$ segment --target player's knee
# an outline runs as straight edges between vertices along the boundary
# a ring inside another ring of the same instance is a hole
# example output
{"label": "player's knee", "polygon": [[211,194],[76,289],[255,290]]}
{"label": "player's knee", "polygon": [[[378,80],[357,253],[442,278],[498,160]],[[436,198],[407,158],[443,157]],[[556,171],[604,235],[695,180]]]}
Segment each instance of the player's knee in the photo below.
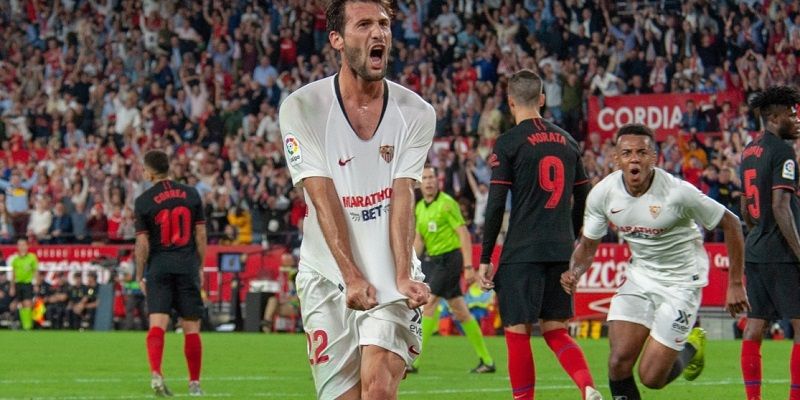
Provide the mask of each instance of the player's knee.
{"label": "player's knee", "polygon": [[663,388],[666,384],[666,380],[661,377],[656,376],[653,374],[649,374],[639,371],[639,378],[641,383],[646,387],[650,389],[659,389]]}
{"label": "player's knee", "polygon": [[608,363],[609,375],[613,378],[621,376],[629,376],[633,368],[636,359],[632,360],[631,361],[628,357],[624,357],[624,355],[612,353],[609,357]]}
{"label": "player's knee", "polygon": [[392,399],[396,398],[396,393],[394,393],[390,390],[389,385],[385,383],[378,380],[373,380],[370,382],[362,382],[362,391],[361,395],[362,400],[381,400]]}

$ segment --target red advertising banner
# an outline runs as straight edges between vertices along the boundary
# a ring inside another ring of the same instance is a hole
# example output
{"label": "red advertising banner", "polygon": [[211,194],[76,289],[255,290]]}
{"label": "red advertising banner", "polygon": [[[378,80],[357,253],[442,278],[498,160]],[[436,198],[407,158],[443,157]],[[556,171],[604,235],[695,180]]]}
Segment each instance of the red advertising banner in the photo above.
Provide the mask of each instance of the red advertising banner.
{"label": "red advertising banner", "polygon": [[[121,273],[134,271],[133,257],[133,246],[127,245],[44,245],[42,246],[31,246],[30,251],[37,255],[39,262],[39,270],[45,272],[46,280],[51,281],[54,274],[67,272],[71,281],[73,273],[79,273],[83,282],[86,282],[86,276],[90,271],[98,274],[98,282],[107,283],[111,276],[112,269],[103,266],[102,260],[108,259],[111,267]],[[229,301],[231,297],[234,273],[218,273],[218,253],[238,253],[245,256],[244,271],[239,274],[242,299],[249,288],[249,280],[277,279],[280,257],[284,250],[280,249],[265,251],[259,245],[223,246],[211,245],[207,248],[205,263],[205,289],[210,301],[222,300]],[[10,245],[1,245],[0,252],[5,260],[17,251],[16,246]]]}
{"label": "red advertising banner", "polygon": [[[624,281],[624,274],[630,255],[627,245],[602,244],[597,251],[594,262],[580,280],[575,298],[576,319],[604,319],[611,299],[616,290]],[[276,280],[283,248],[264,251],[259,245],[235,246],[208,246],[205,264],[205,289],[211,301],[230,301],[232,290],[233,273],[218,273],[218,253],[239,253],[245,256],[244,270],[240,275],[240,297],[244,298],[251,280]],[[101,283],[108,282],[111,270],[100,265],[99,261],[105,258],[119,261],[118,269],[132,271],[132,246],[66,246],[32,246],[31,250],[40,259],[40,270],[45,271],[49,280],[55,272],[81,273],[84,283],[87,272],[96,272]],[[724,307],[727,284],[727,270],[729,263],[725,246],[720,243],[705,244],[710,260],[709,284],[703,291],[702,306]],[[0,253],[7,260],[16,250],[16,246],[0,246]],[[500,246],[495,248],[492,259],[495,266],[502,250]],[[480,244],[473,247],[473,259],[477,262],[480,256]]]}
{"label": "red advertising banner", "polygon": [[[604,138],[610,138],[620,126],[631,123],[639,123],[644,124],[655,130],[658,141],[662,141],[666,136],[677,134],[680,128],[682,116],[688,100],[693,100],[699,109],[712,103],[712,95],[695,93],[677,93],[673,94],[626,95],[601,98],[597,96],[590,96],[588,106],[588,133],[598,133]],[[716,95],[716,103],[720,105],[729,100],[734,108],[743,100],[740,92],[721,92]]]}

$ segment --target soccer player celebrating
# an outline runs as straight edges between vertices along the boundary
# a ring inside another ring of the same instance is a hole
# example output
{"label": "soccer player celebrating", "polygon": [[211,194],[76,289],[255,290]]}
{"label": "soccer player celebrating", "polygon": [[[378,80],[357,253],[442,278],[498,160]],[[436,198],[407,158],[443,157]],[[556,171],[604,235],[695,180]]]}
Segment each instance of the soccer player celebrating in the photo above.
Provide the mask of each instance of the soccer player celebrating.
{"label": "soccer player celebrating", "polygon": [[412,92],[385,79],[391,46],[391,6],[387,0],[332,0],[326,10],[330,44],[341,55],[341,69],[336,75],[308,84],[285,99],[280,108],[280,125],[287,161],[294,184],[304,187],[308,210],[296,280],[304,328],[308,336],[309,358],[318,396],[322,399],[395,399],[406,368],[420,352],[420,306],[427,302],[429,293],[413,251],[414,231],[414,185],[420,178],[435,126],[435,109]]}
{"label": "soccer player celebrating", "polygon": [[568,293],[573,293],[580,277],[591,264],[602,237],[606,235],[609,223],[613,223],[629,245],[632,256],[626,275],[626,280],[612,299],[608,316],[611,353],[609,357],[609,382],[612,396],[616,399],[639,400],[640,396],[633,374],[633,367],[640,355],[638,371],[640,381],[649,388],[660,389],[682,374],[688,380],[696,380],[704,366],[705,332],[699,328],[693,328],[700,304],[702,286],[706,286],[709,263],[697,222],[710,230],[721,225],[730,261],[729,284],[727,292],[726,307],[732,315],[750,308],[742,282],[744,243],[739,219],[723,206],[703,194],[695,187],[654,166],[656,156],[653,132],[645,125],[631,124],[620,128],[616,135],[616,160],[619,170],[606,177],[592,189],[587,200],[582,237],[570,260],[570,270],[562,274],[561,284]]}
{"label": "soccer player celebrating", "polygon": [[[423,309],[422,324],[422,349],[428,350],[426,346],[438,324],[438,305],[441,297],[446,300],[456,320],[460,322],[466,336],[480,360],[479,365],[470,371],[474,373],[492,373],[496,370],[477,322],[470,312],[464,300],[460,284],[462,269],[468,285],[474,278],[474,268],[472,262],[472,242],[458,203],[447,194],[439,191],[438,182],[434,168],[429,166],[423,170],[421,189],[423,197],[417,204],[415,209],[416,223],[416,237],[414,243],[416,253],[421,254],[424,246],[431,260],[423,264],[425,282],[429,284],[432,295]],[[408,372],[416,372],[422,357],[418,357]]]}
{"label": "soccer player celebrating", "polygon": [[31,330],[33,326],[32,307],[34,295],[33,286],[33,279],[37,275],[38,267],[38,259],[36,255],[28,252],[28,241],[24,238],[20,238],[17,243],[17,251],[9,258],[8,263],[12,269],[12,276],[10,292],[11,297],[16,297],[20,303],[19,310],[19,319],[24,330]]}
{"label": "soccer player celebrating", "polygon": [[[546,342],[580,390],[584,399],[600,399],[583,353],[566,331],[566,321],[573,316],[571,297],[559,288],[560,275],[568,269],[568,263],[580,222],[586,197],[590,189],[577,144],[569,133],[542,119],[539,110],[544,104],[541,78],[530,70],[522,70],[511,76],[508,85],[508,103],[517,125],[499,137],[488,163],[493,168],[487,209],[479,278],[484,289],[496,288],[506,338],[510,381],[515,399],[534,399],[535,369],[530,343],[532,324],[539,322]],[[496,276],[492,279],[493,272],[489,263],[501,225],[509,187],[513,196],[509,226]]]}
{"label": "soccer player celebrating", "polygon": [[793,87],[780,86],[769,88],[755,95],[750,102],[751,108],[760,114],[764,132],[744,149],[741,171],[746,196],[742,198],[742,214],[749,228],[745,250],[747,290],[752,299],[752,309],[749,313],[743,336],[741,356],[741,365],[745,388],[748,400],[761,400],[761,360],[760,347],[765,324],[772,320],[783,318],[790,319],[795,333],[790,365],[791,377],[790,400],[800,400],[800,333],[800,298],[798,262],[800,258],[800,238],[797,227],[800,214],[800,202],[795,194],[798,188],[796,155],[789,140],[795,140],[800,137],[796,106],[800,103],[800,92]]}
{"label": "soccer player celebrating", "polygon": [[201,369],[202,349],[199,333],[203,306],[200,290],[203,278],[202,271],[206,250],[206,230],[202,203],[198,193],[194,188],[169,180],[169,159],[166,153],[154,149],[144,155],[145,178],[154,184],[135,200],[135,223],[137,232],[135,246],[136,278],[146,297],[150,328],[146,340],[149,361],[152,375],[151,386],[157,396],[172,396],[164,381],[161,368],[165,331],[170,321],[170,314],[174,308],[182,319],[181,326],[185,334],[184,350],[189,372],[189,394],[195,396],[203,395],[199,382]]}

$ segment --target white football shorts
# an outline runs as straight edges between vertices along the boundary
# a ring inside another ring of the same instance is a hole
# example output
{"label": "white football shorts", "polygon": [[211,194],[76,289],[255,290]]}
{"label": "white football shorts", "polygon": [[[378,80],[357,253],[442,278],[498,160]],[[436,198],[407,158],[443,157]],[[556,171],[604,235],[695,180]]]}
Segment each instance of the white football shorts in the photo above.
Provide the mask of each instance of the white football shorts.
{"label": "white football shorts", "polygon": [[374,345],[388,350],[399,355],[409,366],[419,354],[421,343],[421,309],[413,310],[408,308],[404,299],[380,305],[368,311],[356,311],[347,308],[344,290],[315,271],[301,270],[296,277],[296,285],[300,301],[303,325],[308,341],[308,354],[318,398],[324,400],[335,399],[360,382],[361,346]]}
{"label": "white football shorts", "polygon": [[677,351],[681,351],[684,347],[688,336],[695,323],[701,301],[702,287],[692,287],[666,286],[653,281],[636,283],[629,279],[618,289],[611,301],[609,313],[607,317],[608,321],[620,320],[640,324],[650,329],[650,336],[655,340],[664,345]]}

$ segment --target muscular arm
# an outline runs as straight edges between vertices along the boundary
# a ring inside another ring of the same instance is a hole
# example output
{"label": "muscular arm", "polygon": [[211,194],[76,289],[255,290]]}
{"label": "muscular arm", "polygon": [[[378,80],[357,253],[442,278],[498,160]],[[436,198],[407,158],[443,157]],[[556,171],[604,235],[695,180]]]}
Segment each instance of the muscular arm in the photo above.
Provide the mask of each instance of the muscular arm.
{"label": "muscular arm", "polygon": [[509,186],[504,184],[492,183],[490,187],[489,195],[485,215],[484,235],[482,252],[480,262],[482,264],[489,264],[495,245],[498,236],[501,228]]}
{"label": "muscular arm", "polygon": [[201,287],[204,279],[203,270],[204,270],[205,258],[207,247],[207,229],[205,224],[195,224],[195,242],[196,244],[199,262],[198,271],[200,277]]}
{"label": "muscular arm", "polygon": [[795,256],[800,259],[800,238],[790,206],[791,197],[795,194],[783,189],[774,189],[772,192],[772,210],[776,221],[781,232]]}
{"label": "muscular arm", "polygon": [[407,178],[394,179],[393,184],[390,216],[390,244],[396,268],[396,280],[398,281],[411,278],[411,250],[414,245],[414,241],[416,233],[414,223],[415,218],[414,211],[414,195],[413,190],[414,180]]}
{"label": "muscular arm", "polygon": [[743,285],[743,280],[744,258],[743,254],[744,246],[744,240],[740,220],[731,211],[726,211],[719,225],[722,229],[730,263],[729,271],[728,294],[727,292],[726,307],[733,316],[744,311],[749,310],[749,305]]}
{"label": "muscular arm", "polygon": [[309,177],[304,180],[303,184],[317,212],[317,218],[326,242],[341,272],[346,285],[353,280],[363,279],[363,274],[355,263],[349,238],[349,234],[343,210],[339,203],[338,196],[333,182],[330,178],[316,177]]}
{"label": "muscular arm", "polygon": [[149,256],[149,239],[147,233],[139,233],[136,237],[134,253],[134,257],[136,266],[136,280],[141,281],[143,277],[145,266],[148,260]]}
{"label": "muscular arm", "polygon": [[561,279],[561,284],[565,291],[570,294],[574,294],[579,278],[591,265],[601,240],[596,240],[590,239],[581,235],[580,242],[573,252],[570,259],[570,266],[569,270],[563,273]]}
{"label": "muscular arm", "polygon": [[396,283],[399,292],[408,297],[407,304],[412,309],[419,307],[428,302],[429,288],[423,283],[415,280],[411,273],[411,250],[414,244],[416,234],[415,229],[414,198],[413,187],[416,180],[409,178],[398,178],[393,181],[393,187],[390,212],[389,216],[390,244],[396,268]]}

